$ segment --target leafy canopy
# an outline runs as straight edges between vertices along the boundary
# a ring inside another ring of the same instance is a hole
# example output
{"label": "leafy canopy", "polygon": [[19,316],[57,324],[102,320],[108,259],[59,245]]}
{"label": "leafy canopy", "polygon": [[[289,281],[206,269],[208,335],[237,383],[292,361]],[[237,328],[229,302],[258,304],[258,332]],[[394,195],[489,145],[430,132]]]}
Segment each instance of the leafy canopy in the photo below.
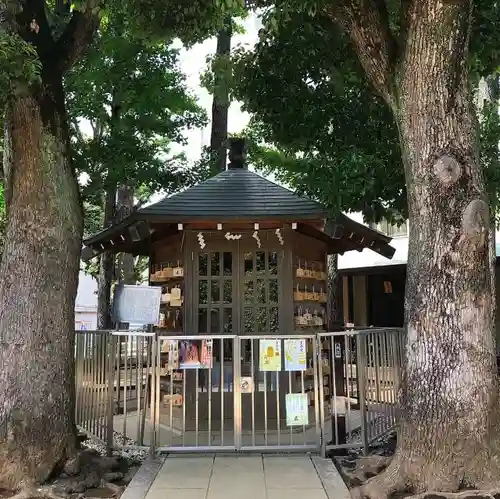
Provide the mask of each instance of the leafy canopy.
{"label": "leafy canopy", "polygon": [[276,30],[272,30],[265,24],[253,51],[240,51],[234,55],[235,96],[244,103],[244,109],[253,115],[248,133],[252,140],[251,160],[264,171],[274,173],[278,179],[326,204],[333,211],[361,211],[372,220],[387,215],[387,206],[391,206],[394,216],[405,212],[406,194],[397,133],[390,111],[369,85],[347,37],[325,16],[298,12],[289,14],[286,21]]}
{"label": "leafy canopy", "polygon": [[[118,185],[129,185],[146,200],[152,192],[163,190],[170,192],[196,181],[198,174],[187,168],[183,157],[170,154],[172,143],[185,144],[183,132],[187,128],[202,126],[206,121],[205,113],[186,89],[184,78],[178,67],[178,52],[167,42],[147,43],[134,35],[127,27],[123,12],[113,10],[105,19],[86,57],[80,61],[68,75],[66,81],[68,110],[71,118],[75,164],[78,172],[86,174],[87,182],[83,189],[84,197],[94,202],[99,201],[105,191]],[[82,132],[82,123],[92,130],[89,135]]]}
{"label": "leafy canopy", "polygon": [[[233,58],[233,95],[244,103],[244,109],[253,115],[248,132],[254,144],[250,151],[252,161],[265,172],[273,173],[278,179],[326,204],[333,211],[361,211],[368,220],[377,221],[384,216],[397,223],[407,216],[405,183],[398,136],[392,113],[367,80],[350,40],[328,16],[315,9],[291,9],[292,2],[280,3],[288,8],[269,10],[264,17],[264,25],[258,42],[252,51],[238,51]],[[496,26],[500,27],[499,7],[485,4],[475,18],[475,35],[470,60],[472,71],[471,87],[476,88],[480,77],[497,71],[499,51],[493,41],[498,39],[498,31],[490,26],[483,31],[484,19],[495,19]],[[498,147],[499,134],[498,101],[484,108],[481,123],[481,159],[484,166],[492,201],[496,202],[499,190]]]}

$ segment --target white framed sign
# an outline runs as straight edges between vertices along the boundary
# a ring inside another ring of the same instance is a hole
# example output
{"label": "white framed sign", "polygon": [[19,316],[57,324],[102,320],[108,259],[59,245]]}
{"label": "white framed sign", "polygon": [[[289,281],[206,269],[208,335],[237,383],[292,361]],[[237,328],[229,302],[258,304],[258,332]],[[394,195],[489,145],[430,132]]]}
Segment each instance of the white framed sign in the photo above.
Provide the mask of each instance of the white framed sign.
{"label": "white framed sign", "polygon": [[113,304],[113,320],[117,323],[125,323],[145,325],[158,325],[161,295],[161,286],[123,285],[116,285],[115,290]]}

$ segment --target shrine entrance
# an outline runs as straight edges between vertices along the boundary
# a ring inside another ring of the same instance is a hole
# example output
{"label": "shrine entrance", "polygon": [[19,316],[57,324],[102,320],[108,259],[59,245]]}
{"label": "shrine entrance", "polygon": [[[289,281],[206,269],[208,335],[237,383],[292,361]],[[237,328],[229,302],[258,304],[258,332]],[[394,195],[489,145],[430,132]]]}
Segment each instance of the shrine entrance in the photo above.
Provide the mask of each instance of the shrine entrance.
{"label": "shrine entrance", "polygon": [[[181,362],[169,369],[169,374],[158,377],[154,406],[156,425],[156,447],[161,452],[197,451],[252,450],[320,450],[320,429],[316,356],[316,338],[310,335],[294,336],[272,335],[233,336],[229,335],[196,335],[188,337],[160,337],[158,359],[160,365],[168,365],[168,358],[176,348],[180,354]],[[192,366],[186,352],[186,347],[194,350]],[[268,369],[262,365],[268,361]]]}
{"label": "shrine entrance", "polygon": [[[291,290],[293,285],[287,282],[291,278],[285,269],[292,266],[291,253],[271,231],[261,232],[258,249],[254,240],[224,240],[224,233],[204,233],[204,242],[211,251],[191,251],[193,273],[185,276],[183,293],[194,306],[186,329],[196,332],[191,336],[175,337],[160,336],[160,354],[158,362],[166,379],[161,378],[158,383],[158,402],[157,406],[158,444],[161,449],[163,438],[168,449],[196,447],[237,449],[252,448],[258,449],[306,446],[317,448],[319,444],[319,427],[314,360],[315,343],[314,336],[305,334],[294,336],[284,332],[295,330],[292,303],[285,295],[284,290]],[[310,361],[301,372],[282,371],[284,352],[295,337],[303,348],[304,362]],[[185,363],[168,378],[167,372],[169,347],[176,342],[181,359],[185,359],[187,347],[195,349],[200,362],[191,369]],[[303,394],[299,399],[307,405],[308,418],[292,428],[286,421],[287,394]],[[273,370],[263,371],[262,364],[263,348],[279,356]],[[186,248],[193,249],[199,244],[195,233],[186,233]],[[204,364],[203,359],[209,349],[212,362]]]}

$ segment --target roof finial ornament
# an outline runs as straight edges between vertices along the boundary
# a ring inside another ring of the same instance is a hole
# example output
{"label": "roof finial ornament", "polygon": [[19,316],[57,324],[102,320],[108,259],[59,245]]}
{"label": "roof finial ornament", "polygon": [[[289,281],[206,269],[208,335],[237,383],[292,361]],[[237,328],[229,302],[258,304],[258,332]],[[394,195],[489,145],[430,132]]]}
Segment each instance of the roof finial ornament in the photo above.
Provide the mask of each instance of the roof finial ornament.
{"label": "roof finial ornament", "polygon": [[229,139],[229,160],[228,169],[247,169],[246,161],[247,149],[246,139],[243,137],[234,137]]}

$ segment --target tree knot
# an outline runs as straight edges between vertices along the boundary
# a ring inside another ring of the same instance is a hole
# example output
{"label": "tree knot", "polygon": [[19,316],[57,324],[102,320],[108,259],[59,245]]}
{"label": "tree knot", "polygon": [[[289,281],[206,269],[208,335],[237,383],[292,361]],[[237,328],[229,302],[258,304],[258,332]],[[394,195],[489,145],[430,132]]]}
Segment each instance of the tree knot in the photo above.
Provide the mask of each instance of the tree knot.
{"label": "tree knot", "polygon": [[455,184],[461,175],[462,169],[458,161],[453,157],[445,154],[438,158],[434,164],[433,169],[434,173],[441,183],[445,185],[451,185]]}
{"label": "tree knot", "polygon": [[462,229],[463,233],[461,239],[472,243],[477,249],[484,248],[487,243],[487,236],[490,223],[489,210],[488,204],[483,200],[475,199],[468,204],[463,213],[462,220]]}

